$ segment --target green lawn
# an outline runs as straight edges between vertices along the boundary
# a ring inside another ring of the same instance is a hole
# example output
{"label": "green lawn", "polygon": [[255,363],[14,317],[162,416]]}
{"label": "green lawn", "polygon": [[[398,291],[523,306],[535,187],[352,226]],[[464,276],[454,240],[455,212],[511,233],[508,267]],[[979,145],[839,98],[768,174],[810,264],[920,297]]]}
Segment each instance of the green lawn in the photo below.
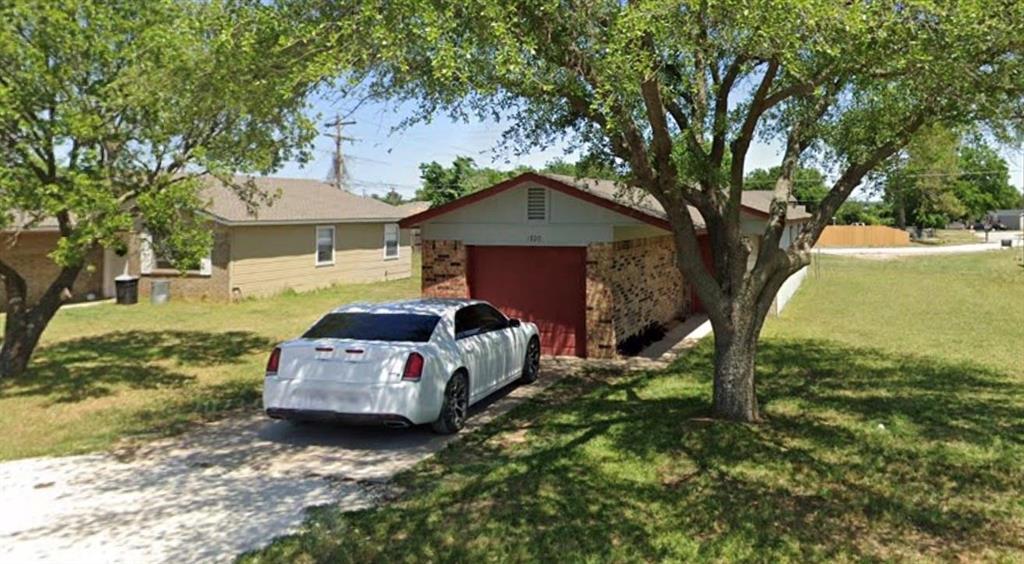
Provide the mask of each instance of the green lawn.
{"label": "green lawn", "polygon": [[1024,274],[1009,252],[878,261],[824,257],[783,316],[767,325],[759,359],[759,393],[768,422],[753,427],[708,420],[711,362],[707,341],[667,371],[629,375],[591,374],[552,387],[544,395],[399,477],[399,498],[380,508],[345,514],[326,508],[316,510],[304,530],[245,558],[252,561],[567,561],[754,560],[758,561],[958,559],[1020,561],[1024,553]]}
{"label": "green lawn", "polygon": [[297,336],[328,309],[350,301],[377,301],[419,296],[419,267],[414,264],[414,278],[383,283],[339,286],[311,293],[291,294],[233,304],[174,302],[160,306],[141,304],[129,307],[110,305],[62,309],[49,327],[26,376],[14,381],[0,381],[0,460],[43,455],[69,454],[105,448],[123,438],[144,438],[177,433],[198,421],[214,419],[243,410],[254,411],[260,404],[263,367],[274,343]]}
{"label": "green lawn", "polygon": [[[936,229],[934,238],[914,242],[915,244],[928,245],[950,245],[973,244],[985,241],[976,236],[972,230],[954,229],[955,230],[941,229]],[[990,240],[997,241],[999,232],[993,232],[990,236]]]}

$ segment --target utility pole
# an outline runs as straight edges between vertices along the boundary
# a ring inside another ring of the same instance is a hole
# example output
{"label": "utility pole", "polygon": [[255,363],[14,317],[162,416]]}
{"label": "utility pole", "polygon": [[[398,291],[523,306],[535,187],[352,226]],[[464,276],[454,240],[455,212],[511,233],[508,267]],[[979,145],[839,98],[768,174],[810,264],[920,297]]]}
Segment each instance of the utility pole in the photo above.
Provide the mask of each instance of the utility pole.
{"label": "utility pole", "polygon": [[335,148],[332,161],[332,167],[328,179],[338,190],[346,190],[348,182],[348,172],[342,147],[345,141],[353,141],[354,138],[343,136],[343,126],[356,124],[356,121],[343,121],[337,114],[333,121],[326,123],[325,125],[334,129],[333,133],[327,133],[326,135],[335,140]]}

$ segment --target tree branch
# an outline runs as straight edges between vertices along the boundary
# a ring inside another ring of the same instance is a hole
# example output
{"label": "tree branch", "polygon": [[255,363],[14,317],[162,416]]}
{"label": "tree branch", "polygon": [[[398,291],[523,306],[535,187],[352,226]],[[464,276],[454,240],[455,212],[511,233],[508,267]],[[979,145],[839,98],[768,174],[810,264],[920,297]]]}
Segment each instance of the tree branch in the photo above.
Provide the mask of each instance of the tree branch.
{"label": "tree branch", "polygon": [[840,206],[869,172],[901,149],[909,140],[926,122],[926,111],[922,111],[909,120],[896,136],[873,150],[861,161],[850,165],[833,185],[831,189],[790,247],[790,253],[806,252],[817,240],[823,230]]}
{"label": "tree branch", "polygon": [[747,59],[742,56],[737,56],[729,66],[723,78],[719,84],[715,103],[713,140],[709,158],[712,168],[717,169],[721,166],[725,151],[726,139],[728,132],[728,118],[729,106],[728,99],[741,70]]}

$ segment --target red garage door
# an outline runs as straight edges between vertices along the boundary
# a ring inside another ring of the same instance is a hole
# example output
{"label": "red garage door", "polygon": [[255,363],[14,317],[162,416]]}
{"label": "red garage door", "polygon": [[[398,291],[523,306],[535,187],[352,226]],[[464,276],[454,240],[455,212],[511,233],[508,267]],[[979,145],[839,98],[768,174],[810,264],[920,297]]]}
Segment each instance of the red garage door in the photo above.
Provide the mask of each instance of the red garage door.
{"label": "red garage door", "polygon": [[468,246],[468,265],[470,293],[473,298],[489,301],[508,315],[537,324],[541,335],[541,346],[543,354],[586,356],[585,277],[585,248],[579,247],[475,246]]}

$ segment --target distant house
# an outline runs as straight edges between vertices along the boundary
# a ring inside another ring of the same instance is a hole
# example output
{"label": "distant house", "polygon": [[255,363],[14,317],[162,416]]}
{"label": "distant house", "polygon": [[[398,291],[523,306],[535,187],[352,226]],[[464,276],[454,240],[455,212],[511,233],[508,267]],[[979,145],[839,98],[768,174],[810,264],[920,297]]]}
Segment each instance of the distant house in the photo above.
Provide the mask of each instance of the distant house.
{"label": "distant house", "polygon": [[991,223],[1004,225],[1006,229],[1017,230],[1021,230],[1021,215],[1024,211],[1021,209],[1007,209],[1003,210],[996,210],[989,213],[988,217]]}
{"label": "distant house", "polygon": [[[704,309],[677,267],[675,245],[665,210],[650,196],[638,189],[607,181],[526,173],[499,184],[404,219],[401,226],[422,229],[422,291],[425,296],[478,298],[488,300],[513,316],[536,323],[540,329],[542,350],[547,354],[600,358],[615,357],[618,345],[654,324],[666,325]],[[772,192],[744,191],[742,197],[742,228],[757,252],[772,198]],[[810,217],[804,207],[791,204],[781,245],[787,247],[797,228]],[[701,232],[702,259],[708,264],[712,251],[699,212],[691,208],[691,216]],[[783,305],[807,271],[800,271],[780,291],[776,307]]]}
{"label": "distant house", "polygon": [[[411,275],[410,230],[400,229],[398,223],[406,214],[400,209],[372,198],[355,195],[314,179],[252,178],[260,189],[278,197],[253,215],[231,189],[213,180],[202,195],[210,202],[204,212],[214,236],[212,251],[196,270],[183,273],[176,271],[170,262],[155,253],[150,235],[144,232],[128,234],[128,253],[122,257],[109,250],[96,252],[73,288],[71,299],[77,301],[114,296],[115,277],[124,274],[140,277],[140,296],[148,297],[154,280],[167,280],[172,298],[202,299],[227,301],[274,294],[286,290],[304,291],[340,283],[372,282],[405,278]],[[46,220],[30,229],[0,234],[0,253],[30,280],[30,299],[39,296],[58,269],[47,255],[60,239],[54,222]]]}
{"label": "distant house", "polygon": [[[0,231],[0,258],[24,276],[27,282],[28,299],[33,302],[43,294],[51,281],[55,279],[61,269],[48,256],[56,247],[60,236],[56,219],[45,218],[30,229]],[[98,299],[104,295],[103,275],[104,255],[103,250],[97,250],[88,256],[84,267],[70,290],[70,300],[75,301]],[[0,311],[4,310],[7,302],[4,284],[0,283]],[[27,223],[26,218],[15,217],[15,226]]]}

